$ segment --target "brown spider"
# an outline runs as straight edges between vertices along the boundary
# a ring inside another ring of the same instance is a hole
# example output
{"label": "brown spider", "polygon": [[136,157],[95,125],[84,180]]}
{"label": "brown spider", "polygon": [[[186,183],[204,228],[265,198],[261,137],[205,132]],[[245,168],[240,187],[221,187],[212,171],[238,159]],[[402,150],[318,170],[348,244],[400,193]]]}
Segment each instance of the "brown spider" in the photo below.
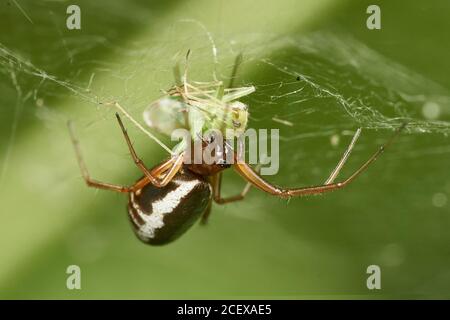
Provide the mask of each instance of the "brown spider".
{"label": "brown spider", "polygon": [[184,152],[178,155],[173,156],[151,169],[147,168],[143,162],[137,155],[119,115],[115,114],[120,126],[132,157],[138,168],[143,172],[144,176],[131,186],[123,186],[97,181],[91,178],[81,155],[79,144],[70,126],[71,139],[74,145],[82,175],[87,185],[91,187],[129,194],[128,215],[138,238],[147,244],[160,245],[168,243],[176,239],[188,229],[201,217],[204,223],[208,217],[211,209],[212,200],[219,204],[223,204],[244,199],[251,185],[267,193],[283,198],[287,198],[305,195],[320,194],[342,188],[351,182],[360,174],[389,146],[405,125],[398,128],[392,137],[371,156],[368,160],[346,179],[340,182],[333,182],[346,161],[361,130],[357,131],[352,141],[336,167],[323,185],[289,189],[279,187],[270,183],[265,180],[245,162],[239,161],[239,155],[234,152],[234,169],[248,182],[240,194],[222,199],[221,192],[222,171],[231,166],[223,162],[210,164],[201,163],[199,164],[185,163]]}
{"label": "brown spider", "polygon": [[[101,182],[91,179],[80,152],[79,144],[70,125],[69,127],[77,158],[83,177],[88,186],[129,194],[128,214],[136,235],[143,242],[153,245],[160,245],[168,243],[179,237],[201,217],[204,224],[207,220],[211,210],[212,200],[219,204],[224,204],[244,199],[252,185],[265,192],[283,198],[287,198],[305,195],[320,194],[342,188],[350,183],[370,165],[392,142],[406,124],[399,127],[391,138],[372,155],[367,161],[348,178],[340,182],[334,182],[350,154],[362,129],[357,130],[350,144],[337,165],[323,185],[289,189],[281,188],[266,181],[244,161],[241,152],[243,148],[239,148],[240,152],[236,153],[224,142],[222,158],[211,164],[204,163],[192,164],[185,151],[173,156],[151,169],[147,168],[143,162],[137,155],[119,115],[115,114],[120,126],[132,157],[138,167],[145,175],[130,187]],[[187,62],[183,79],[179,75],[179,69],[175,68],[175,82],[178,84],[167,92],[169,96],[181,99],[187,106],[191,105],[200,108],[207,106],[206,112],[212,112],[220,121],[212,122],[212,128],[225,132],[223,127],[232,128],[238,133],[242,133],[246,126],[248,115],[246,105],[234,100],[254,92],[255,87],[232,88],[237,69],[242,60],[242,55],[237,55],[228,89],[223,89],[221,81],[210,84],[201,83],[199,88],[187,82]],[[231,151],[234,169],[248,182],[240,194],[222,199],[221,190],[222,171],[232,166],[226,162]],[[168,109],[175,117],[180,116],[187,122],[186,113],[182,114],[181,110],[173,111],[180,105],[174,100],[169,101],[174,104]],[[133,122],[138,125],[119,104],[114,104]],[[220,92],[220,100],[210,94],[214,91]],[[203,140],[202,148],[206,148],[210,142]],[[169,121],[170,132],[175,126]],[[186,60],[190,57],[187,51]]]}

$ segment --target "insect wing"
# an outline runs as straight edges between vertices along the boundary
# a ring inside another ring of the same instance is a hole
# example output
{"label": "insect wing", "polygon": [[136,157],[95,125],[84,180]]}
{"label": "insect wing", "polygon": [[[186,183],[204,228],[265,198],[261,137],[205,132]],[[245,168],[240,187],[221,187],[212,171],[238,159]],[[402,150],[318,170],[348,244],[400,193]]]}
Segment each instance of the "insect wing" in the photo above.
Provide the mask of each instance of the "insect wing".
{"label": "insect wing", "polygon": [[159,132],[170,136],[175,129],[181,128],[185,128],[185,117],[186,109],[185,105],[181,102],[173,98],[168,97],[164,97],[149,105],[144,111],[143,115],[144,121],[149,127]]}

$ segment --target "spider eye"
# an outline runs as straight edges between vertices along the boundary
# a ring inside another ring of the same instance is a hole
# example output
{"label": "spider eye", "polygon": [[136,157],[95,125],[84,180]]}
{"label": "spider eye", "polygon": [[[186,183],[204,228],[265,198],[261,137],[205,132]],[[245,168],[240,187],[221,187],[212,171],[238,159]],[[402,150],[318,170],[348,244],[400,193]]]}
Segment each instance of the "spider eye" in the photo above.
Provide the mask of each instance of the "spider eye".
{"label": "spider eye", "polygon": [[234,120],[232,120],[233,125],[235,128],[239,128],[241,125],[240,121]]}
{"label": "spider eye", "polygon": [[215,163],[218,165],[222,168],[227,168],[231,167],[231,164],[227,163],[225,159],[220,159]]}

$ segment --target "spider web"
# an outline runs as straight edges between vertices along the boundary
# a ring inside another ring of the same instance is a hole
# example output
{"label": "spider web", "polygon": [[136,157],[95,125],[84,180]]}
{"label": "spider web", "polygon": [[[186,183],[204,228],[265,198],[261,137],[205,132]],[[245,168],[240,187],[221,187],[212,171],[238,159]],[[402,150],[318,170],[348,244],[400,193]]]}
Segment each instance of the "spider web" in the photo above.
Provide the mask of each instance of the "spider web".
{"label": "spider web", "polygon": [[[37,119],[48,126],[71,118],[86,125],[110,118],[115,110],[104,105],[117,100],[142,124],[142,110],[161,95],[160,89],[167,89],[173,84],[172,69],[176,62],[184,63],[184,55],[189,48],[192,53],[188,65],[188,78],[195,81],[229,80],[234,57],[243,52],[244,58],[236,82],[238,86],[251,85],[256,86],[256,92],[242,100],[250,106],[250,128],[281,128],[280,156],[288,153],[293,160],[305,159],[306,155],[299,151],[292,154],[292,150],[299,150],[297,140],[334,146],[359,127],[372,130],[394,130],[406,121],[408,136],[430,134],[449,135],[450,96],[448,91],[437,84],[384,57],[362,43],[346,35],[318,32],[298,37],[260,34],[247,34],[230,37],[213,36],[199,21],[181,20],[163,31],[162,42],[136,41],[120,46],[99,37],[61,38],[67,56],[54,60],[47,51],[41,57],[27,56],[27,52],[19,51],[0,42],[0,73],[4,76],[1,85],[7,91],[15,91],[11,124],[3,152],[2,177],[9,168],[9,156],[14,144],[17,129],[24,107],[35,106]],[[81,107],[92,111],[82,116],[70,110],[60,111],[57,105],[64,100],[74,100]],[[409,155],[449,153],[450,147],[437,145],[430,148],[423,146]],[[89,52],[99,47],[107,49],[113,58],[98,60],[89,58]],[[282,163],[289,170],[296,169],[296,161]],[[8,101],[5,97],[2,105],[11,105],[11,93]],[[71,66],[65,74],[61,70],[63,65]],[[339,148],[332,151],[332,157],[343,150]]]}
{"label": "spider web", "polygon": [[[363,131],[345,169],[350,170],[360,164],[403,122],[409,122],[405,132],[384,157],[390,159],[383,166],[389,174],[405,160],[414,160],[416,171],[427,170],[430,192],[436,192],[433,179],[441,176],[450,152],[448,137],[450,130],[450,92],[432,81],[385,57],[372,48],[344,33],[320,31],[299,36],[251,33],[236,35],[214,34],[197,21],[188,20],[168,21],[148,38],[138,34],[133,39],[125,38],[115,26],[133,25],[133,21],[144,21],[136,27],[148,28],[148,20],[157,16],[131,0],[127,11],[115,8],[116,3],[89,2],[90,10],[83,10],[83,15],[95,15],[96,24],[79,32],[65,30],[65,15],[52,13],[50,2],[42,1],[20,21],[21,10],[11,19],[0,10],[0,25],[14,24],[14,33],[2,32],[0,36],[0,111],[0,184],[4,198],[12,205],[2,211],[4,244],[15,243],[15,247],[5,248],[0,269],[0,279],[9,279],[21,264],[28,266],[28,254],[39,245],[51,242],[52,237],[84,212],[91,213],[85,205],[70,217],[67,213],[74,202],[66,201],[70,196],[79,201],[74,185],[86,192],[77,167],[65,124],[69,119],[75,122],[90,170],[98,177],[107,177],[107,181],[121,181],[112,176],[133,166],[123,140],[111,146],[110,141],[121,138],[116,126],[113,136],[110,129],[115,125],[114,108],[107,106],[108,102],[118,101],[137,120],[143,124],[142,113],[150,103],[162,96],[160,90],[170,88],[174,83],[172,68],[178,62],[183,66],[186,51],[191,50],[188,74],[190,81],[212,81],[216,77],[228,82],[235,57],[242,52],[244,59],[235,82],[237,86],[255,85],[257,91],[241,100],[250,106],[250,128],[280,128],[280,174],[270,180],[281,185],[294,186],[316,184],[324,181],[339,159],[357,128],[362,127]],[[35,204],[40,211],[17,212],[14,190],[6,192],[5,184],[21,177],[19,192],[30,191],[24,185],[39,189],[45,205]],[[46,158],[28,151],[29,144],[17,151],[38,130],[51,131],[56,138],[34,150],[44,153],[53,148],[59,149]],[[132,140],[146,143],[147,147],[137,148],[141,153],[159,151],[155,158],[161,160],[168,153],[126,121]],[[233,210],[228,212],[243,219],[276,219],[257,211],[266,204],[249,201],[241,205],[257,210]],[[44,169],[30,178],[29,171],[17,173],[14,152],[25,157],[27,167],[37,160]],[[45,35],[41,40],[18,43],[13,38],[40,29]],[[58,157],[58,167],[45,163],[50,157]],[[439,227],[445,235],[445,222],[434,219]],[[177,144],[164,137],[158,136],[169,146]],[[86,252],[95,252],[89,238]],[[398,173],[391,178],[404,177],[410,172]],[[421,193],[420,187],[405,190]],[[380,179],[377,187],[384,188],[384,182]],[[422,160],[434,160],[428,162],[425,169]],[[133,168],[136,179],[140,172]],[[418,205],[413,201],[408,210]],[[76,244],[84,237],[76,236]],[[103,174],[100,169],[111,170]]]}

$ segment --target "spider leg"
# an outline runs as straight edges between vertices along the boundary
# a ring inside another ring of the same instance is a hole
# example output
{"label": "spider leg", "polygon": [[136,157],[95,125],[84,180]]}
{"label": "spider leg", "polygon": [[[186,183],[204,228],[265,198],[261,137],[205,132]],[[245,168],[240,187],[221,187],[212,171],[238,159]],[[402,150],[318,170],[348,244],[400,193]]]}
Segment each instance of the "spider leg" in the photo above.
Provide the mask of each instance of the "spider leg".
{"label": "spider leg", "polygon": [[[172,157],[152,169],[150,172],[152,176],[160,180],[160,185],[165,186],[171,179],[176,173],[174,164],[178,157]],[[132,191],[136,191],[142,188],[150,182],[149,178],[145,175],[140,180],[135,183],[132,188]],[[165,172],[169,171],[169,173]]]}
{"label": "spider leg", "polygon": [[82,155],[78,140],[75,135],[72,124],[69,120],[68,126],[71,139],[74,147],[77,160],[82,176],[88,186],[100,189],[109,190],[122,193],[127,193],[131,191],[132,187],[123,186],[119,185],[102,182],[92,179],[90,176],[84,161]]}
{"label": "spider leg", "polygon": [[218,204],[224,204],[242,200],[248,192],[252,184],[249,183],[248,182],[242,191],[239,194],[225,198],[224,199],[221,195],[222,174],[221,172],[212,177],[213,193],[213,200]]}
{"label": "spider leg", "polygon": [[[158,169],[155,174],[150,171],[145,165],[142,160],[138,157],[131,142],[127,132],[124,126],[118,113],[116,113],[116,116],[122,131],[130,152],[133,159],[138,168],[144,173],[146,177],[151,183],[157,187],[163,187],[168,184],[180,169],[183,163],[183,158],[184,154],[182,153],[168,160],[167,163],[163,163],[160,167],[154,169]],[[161,179],[156,178],[163,173],[162,168],[166,168],[169,162],[173,165],[167,169],[168,173]]]}
{"label": "spider leg", "polygon": [[[221,194],[222,176],[222,172],[219,172],[219,173],[212,177],[213,194],[213,198],[216,203],[219,204],[225,204],[237,201],[243,200],[249,191],[252,185],[252,183],[248,182],[247,183],[239,194],[225,198],[222,198]],[[255,168],[254,172],[258,174],[259,173],[260,165],[259,165]]]}
{"label": "spider leg", "polygon": [[354,146],[361,133],[361,128],[358,128],[358,129],[354,135],[351,142],[347,148],[347,149],[340,160],[336,167],[332,172],[329,177],[325,182],[324,184],[327,185],[333,183],[342,168],[346,162],[351,153]]}
{"label": "spider leg", "polygon": [[361,166],[349,177],[341,182],[308,187],[287,189],[281,188],[271,184],[265,180],[254,171],[252,169],[249,165],[244,162],[237,160],[243,158],[235,153],[235,170],[245,179],[261,190],[273,195],[285,198],[297,196],[319,194],[336,190],[344,187],[350,183],[367,168],[370,164],[374,162],[394,140],[407,124],[404,124],[398,128],[392,137],[383,145]]}
{"label": "spider leg", "polygon": [[[239,194],[225,198],[222,198],[221,193],[222,176],[222,172],[220,172],[215,175],[211,177],[211,182],[213,189],[213,201],[220,205],[242,200],[243,200],[249,191],[253,183],[247,182],[247,183]],[[211,208],[211,202],[208,208],[203,215],[201,220],[201,224],[206,224],[210,214]],[[260,166],[259,164],[254,171],[259,172]]]}

